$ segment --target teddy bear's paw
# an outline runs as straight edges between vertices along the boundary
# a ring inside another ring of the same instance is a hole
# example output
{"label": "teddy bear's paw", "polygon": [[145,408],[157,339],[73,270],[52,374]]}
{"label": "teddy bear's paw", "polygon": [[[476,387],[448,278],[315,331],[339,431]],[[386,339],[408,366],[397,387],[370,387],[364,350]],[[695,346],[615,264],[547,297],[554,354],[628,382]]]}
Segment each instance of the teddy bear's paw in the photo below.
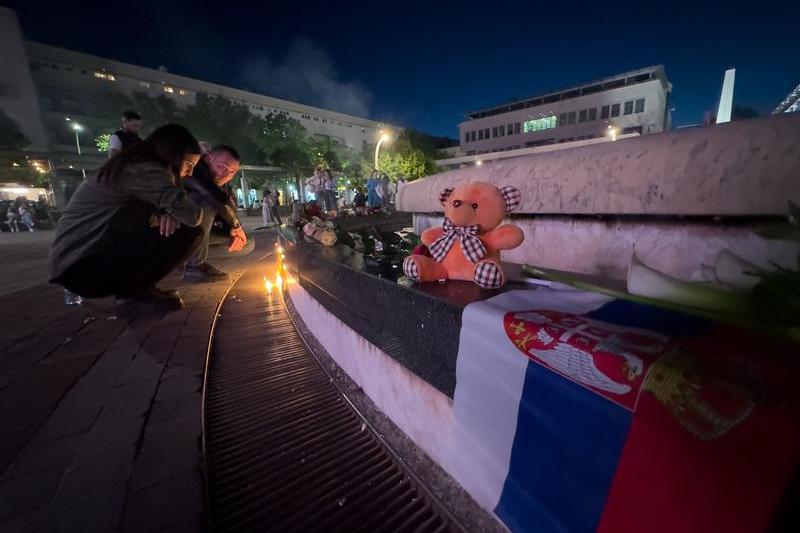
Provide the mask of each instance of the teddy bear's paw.
{"label": "teddy bear's paw", "polygon": [[406,276],[410,278],[415,280],[419,280],[419,268],[417,264],[412,257],[413,256],[409,256],[404,259],[403,264],[403,271]]}
{"label": "teddy bear's paw", "polygon": [[493,289],[501,287],[504,282],[503,273],[500,267],[495,263],[486,261],[476,265],[474,273],[474,282],[481,287],[487,289]]}

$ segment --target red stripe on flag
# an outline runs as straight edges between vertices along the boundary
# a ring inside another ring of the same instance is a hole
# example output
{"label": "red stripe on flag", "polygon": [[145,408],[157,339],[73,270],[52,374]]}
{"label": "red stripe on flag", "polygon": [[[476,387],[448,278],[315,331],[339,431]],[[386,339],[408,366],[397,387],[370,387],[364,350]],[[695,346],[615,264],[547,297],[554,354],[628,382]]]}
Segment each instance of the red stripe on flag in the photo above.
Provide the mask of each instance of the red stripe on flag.
{"label": "red stripe on flag", "polygon": [[[800,394],[796,382],[800,374],[796,346],[779,345],[748,333],[721,327],[713,334],[688,340],[676,354],[661,357],[668,364],[651,370],[632,423],[598,529],[602,532],[655,532],[764,531],[800,461]],[[747,398],[759,396],[759,402],[749,415],[746,406]],[[653,382],[659,369],[663,379]]]}

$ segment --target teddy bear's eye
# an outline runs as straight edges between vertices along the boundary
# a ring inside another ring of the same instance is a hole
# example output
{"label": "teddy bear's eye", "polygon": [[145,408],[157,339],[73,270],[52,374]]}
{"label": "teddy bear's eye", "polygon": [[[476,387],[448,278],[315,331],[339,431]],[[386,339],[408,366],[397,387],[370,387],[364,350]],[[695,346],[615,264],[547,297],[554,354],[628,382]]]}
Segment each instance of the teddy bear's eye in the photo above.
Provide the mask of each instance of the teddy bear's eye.
{"label": "teddy bear's eye", "polygon": [[471,203],[471,208],[472,206],[473,210],[477,210],[478,206],[478,204],[477,203],[473,203],[472,205]]}
{"label": "teddy bear's eye", "polygon": [[452,205],[456,208],[460,207],[463,203],[461,200],[454,200],[452,203]]}

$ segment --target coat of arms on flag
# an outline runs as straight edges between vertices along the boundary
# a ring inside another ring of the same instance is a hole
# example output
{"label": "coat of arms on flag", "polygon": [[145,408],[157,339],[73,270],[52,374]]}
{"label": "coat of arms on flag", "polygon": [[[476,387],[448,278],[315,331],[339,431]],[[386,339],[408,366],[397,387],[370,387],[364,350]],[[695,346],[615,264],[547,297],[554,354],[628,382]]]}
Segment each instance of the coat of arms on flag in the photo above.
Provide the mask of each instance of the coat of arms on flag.
{"label": "coat of arms on flag", "polygon": [[507,334],[516,347],[532,360],[630,410],[635,409],[646,373],[656,358],[668,349],[671,339],[663,334],[638,328],[615,325],[568,313],[546,310],[507,313],[504,318],[504,325]]}

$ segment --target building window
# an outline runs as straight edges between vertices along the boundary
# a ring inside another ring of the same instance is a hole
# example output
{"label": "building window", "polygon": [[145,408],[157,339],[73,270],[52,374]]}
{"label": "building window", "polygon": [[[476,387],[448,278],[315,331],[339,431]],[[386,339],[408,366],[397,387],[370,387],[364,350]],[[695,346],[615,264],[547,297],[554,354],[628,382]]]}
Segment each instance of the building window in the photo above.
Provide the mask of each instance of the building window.
{"label": "building window", "polygon": [[588,110],[584,109],[579,111],[579,116],[578,121],[579,123],[583,123],[587,121],[587,111]]}
{"label": "building window", "polygon": [[597,118],[596,108],[590,108],[588,111],[588,121],[595,121]]}
{"label": "building window", "polygon": [[576,123],[576,112],[573,111],[568,113],[568,124],[571,125]]}
{"label": "building window", "polygon": [[504,135],[505,137],[505,125],[500,125],[499,128],[499,136],[503,137]]}
{"label": "building window", "polygon": [[474,142],[476,141],[476,131],[472,131],[471,134],[471,141]]}
{"label": "building window", "polygon": [[624,105],[624,115],[629,115],[633,113],[634,103],[634,101],[626,101]]}
{"label": "building window", "polygon": [[515,134],[519,134],[521,129],[521,124],[520,122],[516,122],[514,125],[514,132]]}
{"label": "building window", "polygon": [[138,85],[144,88],[150,88],[150,83],[144,81],[140,81]]}
{"label": "building window", "polygon": [[563,113],[559,115],[558,125],[560,126],[564,126],[567,125],[567,113]]}
{"label": "building window", "polygon": [[483,140],[484,136],[484,131],[482,128],[478,133],[478,140]]}
{"label": "building window", "polygon": [[464,143],[468,143],[470,140],[470,132],[465,132],[464,141]]}
{"label": "building window", "polygon": [[114,75],[113,74],[97,71],[94,72],[94,77],[101,79],[104,79],[110,81],[115,81],[116,79]]}
{"label": "building window", "polygon": [[557,120],[556,116],[551,116],[542,118],[530,120],[524,122],[524,132],[527,133],[544,130],[548,129],[555,128]]}
{"label": "building window", "polygon": [[641,98],[643,99],[637,99],[635,102],[635,113],[640,113],[644,112],[645,103],[645,99]]}
{"label": "building window", "polygon": [[496,125],[494,128],[493,126],[492,137],[494,138],[498,137],[498,128]]}
{"label": "building window", "polygon": [[620,114],[620,105],[618,102],[617,104],[613,104],[611,107],[611,117],[618,117]]}
{"label": "building window", "polygon": [[165,93],[169,93],[171,94],[175,92],[173,88],[169,86],[165,86],[163,90],[164,90]]}
{"label": "building window", "polygon": [[601,119],[605,119],[609,118],[610,105],[606,105],[601,107]]}
{"label": "building window", "polygon": [[507,131],[508,135],[512,135],[513,133],[513,123],[511,123],[507,125]]}

